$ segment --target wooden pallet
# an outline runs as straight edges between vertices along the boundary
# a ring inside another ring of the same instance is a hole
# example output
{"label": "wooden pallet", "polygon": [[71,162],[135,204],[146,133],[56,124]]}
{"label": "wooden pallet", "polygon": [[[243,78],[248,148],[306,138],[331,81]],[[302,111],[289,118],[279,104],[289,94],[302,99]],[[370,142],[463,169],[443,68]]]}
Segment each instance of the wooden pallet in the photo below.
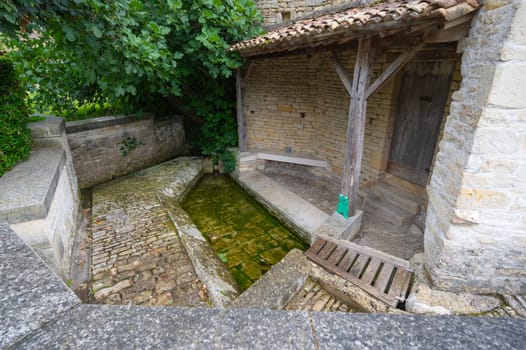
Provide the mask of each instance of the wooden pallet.
{"label": "wooden pallet", "polygon": [[375,297],[394,307],[400,302],[404,301],[406,297],[412,272],[409,266],[409,262],[368,247],[362,246],[346,241],[337,240],[323,235],[306,251],[306,256],[319,265],[353,283]]}

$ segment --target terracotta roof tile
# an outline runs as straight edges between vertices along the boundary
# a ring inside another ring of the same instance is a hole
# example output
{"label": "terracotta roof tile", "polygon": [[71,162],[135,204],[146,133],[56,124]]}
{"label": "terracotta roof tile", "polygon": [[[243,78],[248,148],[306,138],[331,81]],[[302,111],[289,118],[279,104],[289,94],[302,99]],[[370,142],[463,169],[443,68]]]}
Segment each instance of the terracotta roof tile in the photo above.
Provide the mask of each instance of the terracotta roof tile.
{"label": "terracotta roof tile", "polygon": [[252,39],[237,43],[231,46],[230,50],[239,52],[245,56],[250,56],[267,53],[291,50],[299,48],[322,45],[351,40],[366,32],[377,32],[387,28],[404,27],[427,20],[449,21],[467,14],[477,9],[479,5],[476,0],[387,0],[368,7],[347,9],[313,18],[302,19]]}

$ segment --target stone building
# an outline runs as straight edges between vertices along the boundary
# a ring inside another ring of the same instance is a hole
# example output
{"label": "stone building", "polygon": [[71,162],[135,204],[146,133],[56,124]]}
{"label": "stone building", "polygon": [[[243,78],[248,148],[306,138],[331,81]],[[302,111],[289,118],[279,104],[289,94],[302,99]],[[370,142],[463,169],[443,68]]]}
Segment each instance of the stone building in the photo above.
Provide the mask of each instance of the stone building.
{"label": "stone building", "polygon": [[308,172],[340,184],[350,220],[360,206],[360,197],[367,197],[372,188],[388,180],[391,187],[404,188],[423,197],[419,207],[424,237],[425,269],[433,284],[440,289],[478,293],[526,294],[526,92],[526,2],[519,0],[395,0],[383,1],[261,0],[257,2],[267,26],[267,34],[233,45],[232,49],[247,58],[247,65],[238,72],[238,114],[241,155],[240,171],[253,170],[257,155],[266,152],[270,159],[314,166]]}

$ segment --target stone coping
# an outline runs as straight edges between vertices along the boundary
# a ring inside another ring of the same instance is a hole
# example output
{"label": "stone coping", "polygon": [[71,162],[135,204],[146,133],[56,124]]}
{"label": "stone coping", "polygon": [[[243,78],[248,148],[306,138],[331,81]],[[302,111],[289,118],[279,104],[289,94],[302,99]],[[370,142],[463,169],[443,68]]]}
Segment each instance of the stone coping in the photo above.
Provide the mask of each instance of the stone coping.
{"label": "stone coping", "polygon": [[56,187],[66,160],[66,153],[59,143],[55,143],[41,147],[37,146],[31,153],[28,159],[18,164],[3,175],[0,179],[0,221],[5,221],[11,224],[45,218],[48,213]]}
{"label": "stone coping", "polygon": [[309,154],[290,152],[292,153],[281,152],[269,150],[251,150],[248,152],[241,152],[239,156],[240,162],[251,161],[259,159],[273,161],[297,164],[318,167],[327,168],[328,165],[326,161],[320,159]]}
{"label": "stone coping", "polygon": [[276,264],[228,306],[232,308],[257,309],[271,309],[280,310],[284,308],[289,302],[305,284],[309,270],[309,264],[305,261],[305,257],[301,251],[297,249],[292,249],[281,261]]}
{"label": "stone coping", "polygon": [[522,348],[526,340],[526,320],[473,317],[427,316],[410,316],[402,315],[299,312],[270,310],[162,307],[83,305],[67,287],[6,224],[0,224],[0,313],[3,318],[0,339],[0,348],[73,348],[77,349],[108,348],[150,349],[157,348],[202,349],[358,349],[377,348],[400,349],[467,349],[484,348],[513,349]]}
{"label": "stone coping", "polygon": [[33,139],[44,138],[57,137],[61,136],[65,129],[65,124],[63,119],[59,117],[44,115],[35,115],[38,117],[44,117],[45,119],[40,121],[29,123],[28,126],[31,131],[31,135]]}
{"label": "stone coping", "polygon": [[244,172],[237,176],[234,174],[233,178],[246,190],[251,194],[272,213],[282,220],[308,242],[313,242],[315,231],[330,217],[313,205],[290,191],[262,173],[257,171]]}
{"label": "stone coping", "polygon": [[154,119],[154,114],[146,114],[141,118],[134,116],[119,115],[115,116],[107,116],[67,122],[65,127],[67,133],[75,133],[85,131],[117,125],[130,123],[137,122],[145,120]]}
{"label": "stone coping", "polygon": [[44,324],[54,319],[73,306],[80,304],[80,300],[71,292],[63,282],[17,235],[6,223],[0,225],[0,315],[2,315],[2,325],[0,329],[0,348],[4,348],[14,343],[33,331],[37,330]]}

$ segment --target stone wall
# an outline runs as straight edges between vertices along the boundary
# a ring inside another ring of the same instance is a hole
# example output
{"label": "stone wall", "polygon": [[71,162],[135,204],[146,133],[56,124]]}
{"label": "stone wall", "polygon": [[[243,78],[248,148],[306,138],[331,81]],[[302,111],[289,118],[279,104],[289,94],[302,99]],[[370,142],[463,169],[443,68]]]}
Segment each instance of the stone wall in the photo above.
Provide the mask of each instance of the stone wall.
{"label": "stone wall", "polygon": [[263,25],[268,26],[278,24],[307,16],[315,12],[327,10],[333,8],[342,7],[361,6],[369,2],[374,2],[371,0],[290,0],[256,0],[257,6],[264,20]]}
{"label": "stone wall", "polygon": [[[343,169],[346,132],[350,99],[332,65],[329,53],[315,53],[253,60],[253,68],[247,78],[247,83],[244,99],[244,107],[247,129],[247,145],[249,149],[258,149],[285,152],[285,147],[290,147],[292,152],[305,153],[318,157],[328,163],[329,178],[339,184]],[[394,125],[399,83],[400,78],[394,78],[369,99],[365,135],[365,142],[362,163],[361,184],[365,187],[369,183],[379,180],[386,171],[392,132]],[[399,52],[394,51],[385,53],[376,58],[372,80],[396,58]],[[349,74],[352,75],[354,63],[354,49],[349,49],[342,52],[340,57]],[[417,56],[413,62],[425,61],[437,56],[437,51],[431,50]],[[450,60],[459,60],[452,47],[447,50],[442,47],[442,56]],[[458,73],[457,78],[451,85],[451,89],[458,88]]]}
{"label": "stone wall", "polygon": [[[80,188],[86,188],[110,180],[116,176],[123,175],[173,158],[182,153],[185,139],[182,118],[178,117],[159,119],[149,116],[139,119],[123,116],[113,116],[66,123],[66,129]],[[135,143],[137,148],[128,147],[128,152],[123,152],[126,148],[126,139],[130,145]]]}
{"label": "stone wall", "polygon": [[526,97],[524,86],[526,79],[526,2],[518,0],[487,1],[473,20],[470,35],[459,46],[463,51],[461,72],[463,79],[460,89],[454,95],[428,192],[429,200],[425,237],[426,268],[434,284],[442,289],[488,293],[526,293],[526,262],[524,253],[526,249]]}
{"label": "stone wall", "polygon": [[65,279],[69,278],[74,239],[79,226],[79,202],[77,181],[64,129],[64,123],[61,118],[47,117],[46,120],[30,124],[33,141],[33,151],[28,159],[18,164],[0,178],[0,222],[6,221],[18,235],[39,254],[54,271]]}

